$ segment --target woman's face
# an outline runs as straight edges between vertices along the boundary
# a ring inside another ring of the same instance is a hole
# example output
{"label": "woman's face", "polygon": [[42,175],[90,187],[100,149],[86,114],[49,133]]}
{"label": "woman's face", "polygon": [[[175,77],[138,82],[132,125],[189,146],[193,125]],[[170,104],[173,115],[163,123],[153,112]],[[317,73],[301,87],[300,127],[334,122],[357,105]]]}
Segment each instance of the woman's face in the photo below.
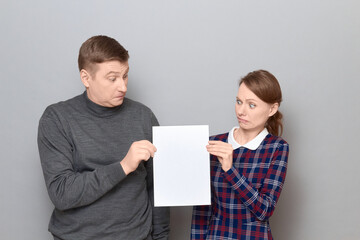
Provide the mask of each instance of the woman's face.
{"label": "woman's face", "polygon": [[278,103],[270,104],[263,101],[258,97],[243,83],[239,86],[235,107],[236,115],[238,120],[239,126],[242,130],[249,131],[254,131],[259,132],[263,130],[268,119],[270,117],[276,113],[278,108]]}

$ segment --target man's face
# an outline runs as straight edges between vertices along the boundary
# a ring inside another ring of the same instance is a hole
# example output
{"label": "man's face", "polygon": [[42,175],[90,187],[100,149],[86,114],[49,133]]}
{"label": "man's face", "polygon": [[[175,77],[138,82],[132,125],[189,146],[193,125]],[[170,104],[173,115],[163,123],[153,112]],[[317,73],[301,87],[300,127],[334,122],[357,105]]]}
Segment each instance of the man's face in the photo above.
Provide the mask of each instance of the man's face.
{"label": "man's face", "polygon": [[115,60],[96,64],[94,66],[94,70],[90,75],[90,72],[83,69],[80,73],[82,81],[86,88],[88,97],[90,100],[99,105],[106,107],[114,107],[118,106],[122,104],[127,90],[128,77],[129,67],[128,62],[121,63],[121,62]]}

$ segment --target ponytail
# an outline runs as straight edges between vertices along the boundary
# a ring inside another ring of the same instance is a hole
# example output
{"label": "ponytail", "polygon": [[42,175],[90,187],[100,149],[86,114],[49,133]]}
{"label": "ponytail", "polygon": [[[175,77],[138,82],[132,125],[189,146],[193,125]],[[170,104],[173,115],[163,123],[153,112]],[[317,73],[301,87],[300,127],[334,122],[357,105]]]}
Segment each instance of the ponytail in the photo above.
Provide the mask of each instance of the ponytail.
{"label": "ponytail", "polygon": [[270,134],[277,136],[281,136],[283,132],[283,126],[282,122],[283,116],[281,112],[279,111],[277,111],[274,115],[269,118],[265,125],[265,126]]}

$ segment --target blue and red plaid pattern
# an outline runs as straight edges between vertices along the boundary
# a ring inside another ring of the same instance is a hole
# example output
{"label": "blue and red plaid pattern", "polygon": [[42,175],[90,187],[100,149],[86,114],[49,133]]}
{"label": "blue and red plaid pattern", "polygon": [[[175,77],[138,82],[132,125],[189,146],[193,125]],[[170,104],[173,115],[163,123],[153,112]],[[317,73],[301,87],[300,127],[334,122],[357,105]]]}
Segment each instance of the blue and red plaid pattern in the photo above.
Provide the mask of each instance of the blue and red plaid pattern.
{"label": "blue and red plaid pattern", "polygon": [[[260,145],[256,150],[252,150],[242,147],[235,149],[233,153],[233,166],[229,171],[225,172],[222,170],[221,165],[216,156],[210,155],[211,167],[211,187],[212,193],[211,206],[195,206],[193,210],[191,233],[191,239],[234,240],[242,239],[247,240],[273,239],[270,228],[268,219],[273,213],[284,183],[286,173],[289,150],[289,146],[282,138],[268,134]],[[227,143],[228,133],[210,137],[210,140],[219,140]]]}

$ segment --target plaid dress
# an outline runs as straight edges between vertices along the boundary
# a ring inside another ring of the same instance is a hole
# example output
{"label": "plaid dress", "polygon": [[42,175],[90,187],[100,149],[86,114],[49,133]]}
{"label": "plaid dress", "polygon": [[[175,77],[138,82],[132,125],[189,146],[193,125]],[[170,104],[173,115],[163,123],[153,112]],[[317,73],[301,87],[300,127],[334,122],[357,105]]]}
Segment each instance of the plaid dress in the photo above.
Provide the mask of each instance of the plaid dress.
{"label": "plaid dress", "polygon": [[[210,155],[211,167],[211,187],[212,193],[211,206],[195,206],[193,210],[191,233],[191,239],[226,240],[237,240],[241,239],[248,240],[273,239],[269,224],[269,218],[273,213],[284,183],[286,173],[289,147],[286,141],[279,137],[268,134],[256,150],[251,150],[242,146],[233,150],[233,165],[231,169],[226,172],[223,171],[220,163],[216,156]],[[216,140],[227,142],[229,133],[226,133],[210,137],[210,140]]]}

